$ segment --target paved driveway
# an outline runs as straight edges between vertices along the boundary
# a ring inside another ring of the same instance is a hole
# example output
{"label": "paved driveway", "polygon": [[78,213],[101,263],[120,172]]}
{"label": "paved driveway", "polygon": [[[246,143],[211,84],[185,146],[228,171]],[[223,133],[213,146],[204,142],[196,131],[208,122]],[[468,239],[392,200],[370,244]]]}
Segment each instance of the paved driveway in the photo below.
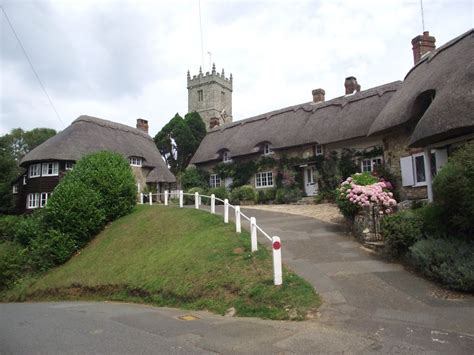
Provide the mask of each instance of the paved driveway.
{"label": "paved driveway", "polygon": [[268,234],[279,236],[282,240],[282,253],[284,262],[292,269],[311,283],[321,295],[324,303],[320,310],[320,323],[335,326],[341,330],[362,332],[383,344],[384,339],[395,338],[407,343],[421,345],[420,351],[428,349],[427,343],[436,344],[435,349],[448,353],[467,351],[474,353],[474,297],[445,291],[426,280],[407,270],[400,264],[390,263],[378,258],[370,251],[365,249],[349,235],[347,235],[336,225],[325,223],[313,218],[251,209],[243,210],[246,215],[256,217],[258,223]]}

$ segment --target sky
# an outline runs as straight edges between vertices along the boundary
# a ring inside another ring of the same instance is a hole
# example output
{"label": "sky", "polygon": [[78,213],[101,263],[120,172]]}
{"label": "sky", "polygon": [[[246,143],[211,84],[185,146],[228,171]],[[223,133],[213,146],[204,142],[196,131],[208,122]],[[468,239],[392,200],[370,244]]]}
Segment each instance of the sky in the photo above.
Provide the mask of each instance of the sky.
{"label": "sky", "polygon": [[[177,113],[187,114],[186,73],[197,74],[201,65],[206,72],[214,61],[219,73],[224,67],[226,75],[233,74],[233,111],[234,121],[288,106],[312,101],[311,89],[322,88],[326,90],[326,100],[344,95],[344,77],[355,76],[363,90],[397,80],[402,80],[413,64],[411,39],[423,32],[420,0],[391,0],[261,1],[257,0],[217,1],[201,0],[199,15],[199,0],[153,1],[123,1],[53,0],[21,1],[0,0],[0,4],[10,21],[34,68],[34,73],[0,8],[0,136],[18,127],[28,130],[39,127],[63,129],[79,116],[84,114],[134,126],[137,118],[148,119],[152,137]],[[473,0],[423,0],[425,30],[435,36],[438,47],[473,27],[474,13]],[[50,97],[43,91],[41,83]]]}

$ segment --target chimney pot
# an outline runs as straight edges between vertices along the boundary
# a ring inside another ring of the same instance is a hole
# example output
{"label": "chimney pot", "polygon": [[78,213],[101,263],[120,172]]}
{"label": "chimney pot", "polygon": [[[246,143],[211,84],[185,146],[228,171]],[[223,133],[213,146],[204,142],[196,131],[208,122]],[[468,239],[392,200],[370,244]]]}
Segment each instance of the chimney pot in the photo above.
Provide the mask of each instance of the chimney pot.
{"label": "chimney pot", "polygon": [[312,90],[313,100],[313,102],[317,103],[320,102],[324,102],[325,100],[325,90],[321,88],[316,89]]}
{"label": "chimney pot", "polygon": [[413,56],[415,66],[419,62],[424,55],[430,52],[436,48],[435,42],[436,40],[434,36],[430,36],[428,31],[423,31],[423,35],[419,35],[412,39],[411,43],[412,43]]}
{"label": "chimney pot", "polygon": [[345,95],[349,95],[355,93],[353,92],[358,92],[361,90],[361,86],[358,84],[357,80],[354,76],[350,76],[345,79],[345,84],[344,82],[345,90]]}
{"label": "chimney pot", "polygon": [[140,118],[138,120],[137,118],[136,128],[141,130],[148,134],[148,130],[149,126],[148,125],[148,121]]}

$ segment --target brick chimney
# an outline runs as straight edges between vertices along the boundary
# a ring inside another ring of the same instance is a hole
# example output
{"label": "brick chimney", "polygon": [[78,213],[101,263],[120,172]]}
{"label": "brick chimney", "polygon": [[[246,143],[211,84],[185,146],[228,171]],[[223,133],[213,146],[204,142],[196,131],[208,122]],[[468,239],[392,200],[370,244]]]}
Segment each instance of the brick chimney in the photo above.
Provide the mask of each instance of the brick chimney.
{"label": "brick chimney", "polygon": [[148,125],[148,121],[140,118],[138,120],[137,118],[136,128],[141,130],[148,134],[148,130],[149,126]]}
{"label": "brick chimney", "polygon": [[361,86],[357,83],[357,79],[355,77],[351,76],[346,78],[345,79],[345,84],[344,82],[345,90],[345,95],[354,94],[352,93],[358,92],[361,90]]}
{"label": "brick chimney", "polygon": [[321,88],[316,89],[312,90],[313,100],[314,103],[324,102],[325,100],[325,90]]}
{"label": "brick chimney", "polygon": [[429,31],[423,31],[423,35],[419,35],[412,39],[411,44],[412,42],[412,46],[414,61],[415,66],[427,52],[428,53],[436,48],[435,41],[436,41],[435,37],[429,35]]}

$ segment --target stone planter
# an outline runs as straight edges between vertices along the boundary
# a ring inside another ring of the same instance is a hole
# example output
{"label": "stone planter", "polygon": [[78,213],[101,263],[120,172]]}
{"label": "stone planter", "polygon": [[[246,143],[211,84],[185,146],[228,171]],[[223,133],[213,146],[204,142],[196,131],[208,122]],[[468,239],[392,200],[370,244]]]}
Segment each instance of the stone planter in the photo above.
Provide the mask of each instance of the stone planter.
{"label": "stone planter", "polygon": [[370,208],[365,208],[355,216],[353,227],[353,232],[357,239],[364,243],[371,242],[382,242],[383,239],[380,233],[380,222],[383,217],[378,213],[378,210],[375,206]]}

